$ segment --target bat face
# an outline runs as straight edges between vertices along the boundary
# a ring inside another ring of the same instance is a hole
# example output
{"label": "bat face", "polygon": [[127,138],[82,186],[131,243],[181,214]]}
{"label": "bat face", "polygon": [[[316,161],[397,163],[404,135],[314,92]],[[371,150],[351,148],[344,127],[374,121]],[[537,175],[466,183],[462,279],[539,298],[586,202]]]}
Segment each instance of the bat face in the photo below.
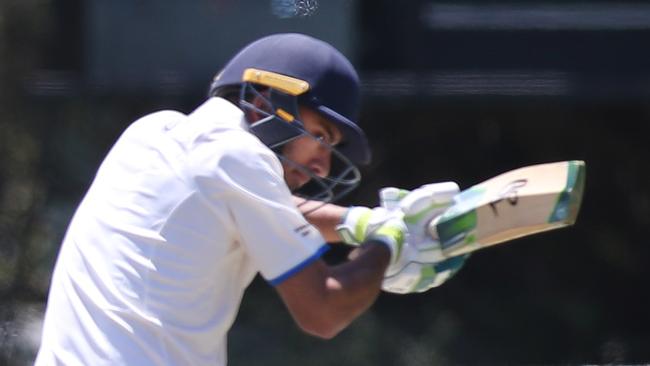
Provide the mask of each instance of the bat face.
{"label": "bat face", "polygon": [[576,160],[529,166],[504,173],[463,191],[454,197],[455,203],[429,225],[429,233],[440,240],[442,251],[445,257],[455,256],[528,235],[572,225],[575,221],[578,214],[584,190],[585,174],[585,162]]}

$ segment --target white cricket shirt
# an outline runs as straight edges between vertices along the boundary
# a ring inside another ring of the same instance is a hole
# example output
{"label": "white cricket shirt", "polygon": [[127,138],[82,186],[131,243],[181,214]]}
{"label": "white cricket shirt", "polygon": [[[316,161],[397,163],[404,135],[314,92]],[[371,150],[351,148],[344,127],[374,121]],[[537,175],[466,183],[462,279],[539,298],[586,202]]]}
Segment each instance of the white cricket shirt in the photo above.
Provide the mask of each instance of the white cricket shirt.
{"label": "white cricket shirt", "polygon": [[224,99],[212,98],[188,116],[175,111],[163,111],[146,116],[133,123],[122,135],[104,160],[89,190],[75,213],[62,244],[53,274],[44,323],[42,342],[35,365],[224,365],[226,361],[226,335],[236,316],[244,290],[258,272],[273,284],[277,284],[320,256],[327,248],[321,234],[307,222],[293,204],[290,192],[283,179],[282,166],[274,153],[248,132],[242,112]]}

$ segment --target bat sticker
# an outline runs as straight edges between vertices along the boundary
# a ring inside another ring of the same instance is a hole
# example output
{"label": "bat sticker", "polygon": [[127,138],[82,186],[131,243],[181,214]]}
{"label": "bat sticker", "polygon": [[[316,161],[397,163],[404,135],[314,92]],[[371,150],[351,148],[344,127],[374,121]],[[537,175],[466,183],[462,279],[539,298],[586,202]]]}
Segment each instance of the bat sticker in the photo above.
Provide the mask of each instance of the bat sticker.
{"label": "bat sticker", "polygon": [[497,195],[497,198],[489,203],[494,215],[499,216],[496,204],[505,200],[512,206],[516,206],[518,201],[518,190],[526,185],[528,181],[527,179],[518,179],[511,182],[504,187],[500,191]]}

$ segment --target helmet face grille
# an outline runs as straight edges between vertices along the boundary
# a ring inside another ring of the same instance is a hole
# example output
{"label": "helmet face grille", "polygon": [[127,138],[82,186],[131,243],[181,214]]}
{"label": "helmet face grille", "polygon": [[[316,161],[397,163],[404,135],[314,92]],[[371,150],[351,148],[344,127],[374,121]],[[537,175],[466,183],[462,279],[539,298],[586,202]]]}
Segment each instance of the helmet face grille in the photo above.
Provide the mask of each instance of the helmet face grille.
{"label": "helmet face grille", "polygon": [[292,192],[297,196],[310,200],[320,201],[324,203],[334,202],[340,199],[352,191],[359,185],[361,178],[361,174],[358,168],[353,164],[342,154],[330,145],[325,144],[331,153],[332,167],[329,175],[323,178],[316,175],[307,168],[294,162],[283,155],[281,153],[277,154],[283,163],[299,169],[312,178],[308,183]]}
{"label": "helmet face grille", "polygon": [[296,97],[288,95],[274,89],[269,89],[250,83],[245,83],[240,92],[239,104],[240,108],[245,111],[247,117],[253,114],[259,116],[254,120],[249,120],[249,131],[255,135],[266,145],[270,148],[274,149],[306,133],[304,126],[298,118],[298,109]]}
{"label": "helmet face grille", "polygon": [[[249,131],[255,135],[266,145],[273,150],[285,166],[289,166],[299,170],[311,178],[305,186],[296,189],[293,193],[306,199],[329,202],[339,199],[354,189],[359,184],[361,177],[359,170],[348,158],[333,146],[312,135],[305,128],[298,111],[296,97],[282,93],[274,89],[258,90],[261,86],[248,83],[241,88],[240,106],[249,116],[252,112],[261,117],[249,125]],[[310,169],[291,160],[282,153],[283,147],[292,140],[304,136],[310,138],[322,145],[330,154],[331,167],[328,176],[320,177],[315,174]],[[287,118],[285,114],[288,114],[294,118]],[[253,98],[257,101],[252,102]]]}

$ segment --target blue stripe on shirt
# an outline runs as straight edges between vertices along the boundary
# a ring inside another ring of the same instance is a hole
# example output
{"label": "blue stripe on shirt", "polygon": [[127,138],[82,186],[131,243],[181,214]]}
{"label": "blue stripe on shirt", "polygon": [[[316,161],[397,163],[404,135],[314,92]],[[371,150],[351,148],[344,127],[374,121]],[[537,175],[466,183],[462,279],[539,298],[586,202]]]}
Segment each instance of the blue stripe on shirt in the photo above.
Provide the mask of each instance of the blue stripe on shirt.
{"label": "blue stripe on shirt", "polygon": [[319,248],[318,251],[281,275],[275,278],[267,281],[274,286],[278,285],[304,268],[313,262],[321,257],[324,253],[330,249],[329,245],[325,244]]}

